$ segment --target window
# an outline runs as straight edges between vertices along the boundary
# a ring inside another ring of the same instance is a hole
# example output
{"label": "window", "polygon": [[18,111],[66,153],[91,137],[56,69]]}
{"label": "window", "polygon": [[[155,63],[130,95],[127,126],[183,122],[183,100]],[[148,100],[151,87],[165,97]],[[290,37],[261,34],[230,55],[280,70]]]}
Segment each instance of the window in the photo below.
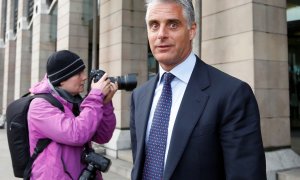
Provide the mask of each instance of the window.
{"label": "window", "polygon": [[300,1],[294,1],[290,0],[287,4],[287,14],[288,36],[288,52],[289,74],[289,84],[290,106],[290,113],[291,135],[291,143],[292,147],[296,152],[300,153],[300,149],[299,145],[300,135]]}
{"label": "window", "polygon": [[291,124],[292,128],[300,128],[300,73],[300,4],[288,3],[287,10],[288,32],[288,51],[289,73],[289,79],[290,99],[290,114]]}
{"label": "window", "polygon": [[33,15],[34,4],[34,0],[28,0],[27,9],[27,21],[30,22],[31,22]]}
{"label": "window", "polygon": [[52,42],[56,42],[57,40],[57,12],[58,8],[56,3],[54,6],[51,6],[50,15],[51,15],[50,22],[50,41]]}
{"label": "window", "polygon": [[50,6],[52,4],[53,0],[46,0],[47,5]]}
{"label": "window", "polygon": [[158,72],[158,63],[154,57],[151,51],[149,44],[148,45],[148,79],[150,79],[155,76]]}
{"label": "window", "polygon": [[16,35],[17,29],[18,15],[18,0],[15,0],[14,3],[14,22],[13,27],[13,31]]}
{"label": "window", "polygon": [[3,3],[2,6],[2,13],[1,18],[2,16],[2,21],[1,21],[2,23],[1,28],[2,26],[2,30],[3,34],[2,32],[2,37],[0,37],[1,38],[2,38],[5,43],[6,35],[6,25],[7,9],[7,0],[3,0],[2,3]]}

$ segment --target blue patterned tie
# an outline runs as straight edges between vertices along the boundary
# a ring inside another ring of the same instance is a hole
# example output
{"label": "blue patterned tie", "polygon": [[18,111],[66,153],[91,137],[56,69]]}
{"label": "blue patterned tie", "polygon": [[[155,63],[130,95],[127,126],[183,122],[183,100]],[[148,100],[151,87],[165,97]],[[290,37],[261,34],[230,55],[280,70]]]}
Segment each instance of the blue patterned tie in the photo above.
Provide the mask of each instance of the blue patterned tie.
{"label": "blue patterned tie", "polygon": [[147,144],[146,145],[146,157],[144,167],[143,176],[143,180],[161,180],[163,176],[164,166],[165,152],[168,133],[168,127],[169,123],[170,113],[172,102],[172,95],[171,82],[175,76],[170,73],[164,73],[163,77],[164,79],[164,83],[162,93],[160,97],[155,110],[151,128]]}

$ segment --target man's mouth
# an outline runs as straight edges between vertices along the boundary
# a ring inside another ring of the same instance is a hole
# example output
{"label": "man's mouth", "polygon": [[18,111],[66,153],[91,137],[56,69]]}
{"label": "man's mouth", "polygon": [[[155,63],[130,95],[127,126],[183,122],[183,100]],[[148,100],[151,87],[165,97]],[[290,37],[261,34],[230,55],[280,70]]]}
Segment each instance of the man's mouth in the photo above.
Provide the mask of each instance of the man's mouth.
{"label": "man's mouth", "polygon": [[159,46],[155,46],[160,50],[167,50],[171,48],[171,46],[169,45],[157,45]]}

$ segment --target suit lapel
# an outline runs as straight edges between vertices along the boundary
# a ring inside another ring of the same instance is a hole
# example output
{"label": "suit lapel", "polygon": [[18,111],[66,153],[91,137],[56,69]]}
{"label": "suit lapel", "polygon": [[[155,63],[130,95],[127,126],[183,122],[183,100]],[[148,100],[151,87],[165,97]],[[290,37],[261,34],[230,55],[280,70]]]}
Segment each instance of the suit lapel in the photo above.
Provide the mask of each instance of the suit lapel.
{"label": "suit lapel", "polygon": [[180,106],[175,122],[174,126],[167,159],[165,170],[164,179],[170,179],[180,159],[189,140],[190,136],[202,113],[205,107],[206,103],[208,99],[208,95],[201,91],[209,86],[209,79],[207,70],[207,66],[198,57],[196,63],[196,64],[188,84]]}

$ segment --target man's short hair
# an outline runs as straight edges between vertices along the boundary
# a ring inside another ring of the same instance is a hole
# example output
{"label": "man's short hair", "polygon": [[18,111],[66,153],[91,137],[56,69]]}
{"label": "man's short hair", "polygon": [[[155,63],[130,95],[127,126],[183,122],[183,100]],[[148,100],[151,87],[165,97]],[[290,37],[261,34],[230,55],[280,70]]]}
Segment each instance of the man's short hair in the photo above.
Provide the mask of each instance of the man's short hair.
{"label": "man's short hair", "polygon": [[[193,26],[192,25],[195,21],[195,16],[194,9],[193,5],[192,0],[146,0],[146,4],[147,10],[148,8],[148,7],[155,3],[161,2],[164,3],[175,3],[180,5],[183,9],[183,14],[187,21],[189,27]],[[147,11],[146,15],[146,19],[147,21],[148,14],[148,9]]]}

